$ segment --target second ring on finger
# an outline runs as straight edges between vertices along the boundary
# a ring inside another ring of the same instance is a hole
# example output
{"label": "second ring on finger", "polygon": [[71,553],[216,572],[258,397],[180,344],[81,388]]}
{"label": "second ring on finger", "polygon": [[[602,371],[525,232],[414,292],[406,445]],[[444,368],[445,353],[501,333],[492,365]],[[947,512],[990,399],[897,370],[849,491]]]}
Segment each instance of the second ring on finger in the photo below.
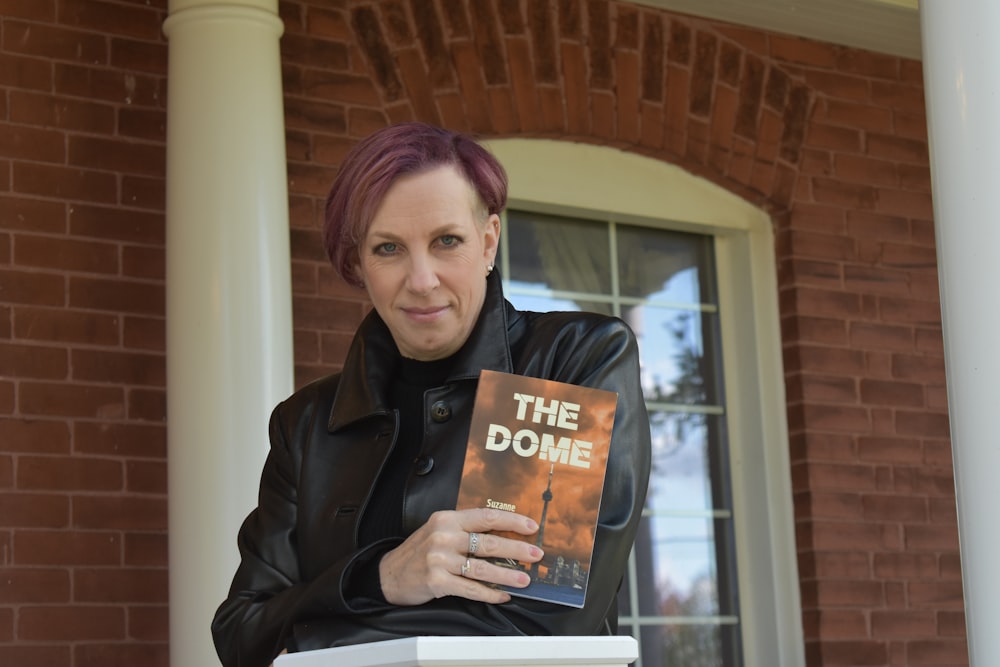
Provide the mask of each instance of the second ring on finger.
{"label": "second ring on finger", "polygon": [[469,555],[475,555],[479,547],[480,543],[481,537],[478,533],[474,532],[469,532],[468,546],[467,551]]}

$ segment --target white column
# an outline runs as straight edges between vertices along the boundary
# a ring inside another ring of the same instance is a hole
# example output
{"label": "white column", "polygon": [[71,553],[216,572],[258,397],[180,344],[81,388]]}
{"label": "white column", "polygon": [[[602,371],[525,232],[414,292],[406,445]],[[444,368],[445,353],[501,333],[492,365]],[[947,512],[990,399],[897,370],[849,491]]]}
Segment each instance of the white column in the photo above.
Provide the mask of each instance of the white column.
{"label": "white column", "polygon": [[278,0],[172,0],[164,29],[169,41],[167,184],[167,359],[170,595],[170,665],[188,667],[218,664],[209,630],[215,609],[224,598],[238,561],[236,534],[243,517],[255,506],[258,482],[267,447],[267,421],[272,407],[293,389],[286,168],[279,43],[283,27],[277,15]]}
{"label": "white column", "polygon": [[997,515],[1000,504],[1000,353],[1000,218],[1000,40],[1000,4],[995,0],[922,0],[920,8],[931,158],[935,222],[939,268],[948,390],[968,638],[972,665],[984,667],[1000,664],[1000,579],[996,566],[1000,545]]}

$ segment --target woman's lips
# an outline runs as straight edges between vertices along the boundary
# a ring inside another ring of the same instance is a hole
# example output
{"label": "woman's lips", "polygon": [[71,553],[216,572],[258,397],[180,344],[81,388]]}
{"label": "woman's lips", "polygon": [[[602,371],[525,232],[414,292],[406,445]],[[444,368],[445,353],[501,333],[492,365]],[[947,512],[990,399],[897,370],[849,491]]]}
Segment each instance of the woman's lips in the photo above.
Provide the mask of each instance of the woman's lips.
{"label": "woman's lips", "polygon": [[407,316],[416,321],[424,322],[436,320],[443,312],[447,310],[447,306],[439,306],[435,307],[409,308],[403,309]]}

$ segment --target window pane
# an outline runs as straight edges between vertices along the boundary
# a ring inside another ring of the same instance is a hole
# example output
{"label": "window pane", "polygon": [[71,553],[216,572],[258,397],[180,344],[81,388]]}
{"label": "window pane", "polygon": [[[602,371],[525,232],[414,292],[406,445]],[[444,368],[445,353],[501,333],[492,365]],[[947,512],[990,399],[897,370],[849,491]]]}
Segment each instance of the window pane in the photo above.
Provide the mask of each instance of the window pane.
{"label": "window pane", "polygon": [[655,516],[643,518],[647,525],[643,532],[644,542],[637,541],[635,550],[637,571],[641,579],[647,577],[638,588],[638,605],[642,613],[657,616],[704,617],[736,615],[736,596],[729,567],[719,559],[727,555],[719,551],[725,540],[716,540],[729,530],[725,519]]}
{"label": "window pane", "polygon": [[742,665],[739,625],[722,625],[710,623],[690,623],[665,626],[641,626],[638,637],[642,667],[738,667]]}
{"label": "window pane", "polygon": [[694,234],[627,225],[617,225],[618,264],[620,273],[620,289],[623,296],[687,304],[715,303],[713,274],[711,237]]}
{"label": "window pane", "polygon": [[578,312],[582,310],[580,306],[576,301],[535,294],[520,294],[511,298],[519,310],[526,311],[548,312],[555,311],[567,311]]}
{"label": "window pane", "polygon": [[728,475],[721,429],[722,419],[720,415],[657,411],[650,411],[652,442],[652,470],[646,508],[655,512],[702,512],[731,509],[730,493],[726,492]]}
{"label": "window pane", "polygon": [[608,227],[605,223],[510,210],[507,217],[509,240],[507,246],[510,256],[510,279],[512,284],[521,287],[540,287],[560,291],[605,294],[611,293],[611,264],[608,252]]}
{"label": "window pane", "polygon": [[631,308],[628,318],[639,339],[641,357],[643,362],[643,389],[645,398],[650,401],[690,405],[716,405],[720,403],[717,375],[717,357],[715,353],[715,335],[718,330],[717,313],[647,305]]}

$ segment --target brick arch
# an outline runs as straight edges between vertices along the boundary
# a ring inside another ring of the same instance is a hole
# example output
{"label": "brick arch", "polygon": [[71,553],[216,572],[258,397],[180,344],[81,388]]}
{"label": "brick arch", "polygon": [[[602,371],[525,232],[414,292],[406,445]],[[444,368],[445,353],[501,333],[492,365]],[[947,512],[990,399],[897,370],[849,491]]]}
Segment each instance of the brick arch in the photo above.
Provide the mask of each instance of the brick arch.
{"label": "brick arch", "polygon": [[349,26],[366,72],[390,120],[419,119],[488,136],[532,136],[595,142],[665,160],[712,181],[774,213],[786,211],[792,199],[813,93],[795,74],[759,55],[767,45],[741,43],[747,32],[724,33],[717,25],[623,2],[482,2],[470,0],[356,2],[349,9]]}
{"label": "brick arch", "polygon": [[764,56],[771,48],[768,35],[623,2],[597,0],[343,0],[285,0],[279,5],[285,29],[281,42],[288,160],[297,384],[338,368],[354,329],[368,309],[365,297],[344,288],[329,270],[319,238],[323,199],[347,150],[359,139],[392,122],[420,119],[487,137],[539,137],[612,146],[676,165],[722,187],[771,214],[779,230],[787,226],[802,167],[806,130],[816,95],[793,64]]}

